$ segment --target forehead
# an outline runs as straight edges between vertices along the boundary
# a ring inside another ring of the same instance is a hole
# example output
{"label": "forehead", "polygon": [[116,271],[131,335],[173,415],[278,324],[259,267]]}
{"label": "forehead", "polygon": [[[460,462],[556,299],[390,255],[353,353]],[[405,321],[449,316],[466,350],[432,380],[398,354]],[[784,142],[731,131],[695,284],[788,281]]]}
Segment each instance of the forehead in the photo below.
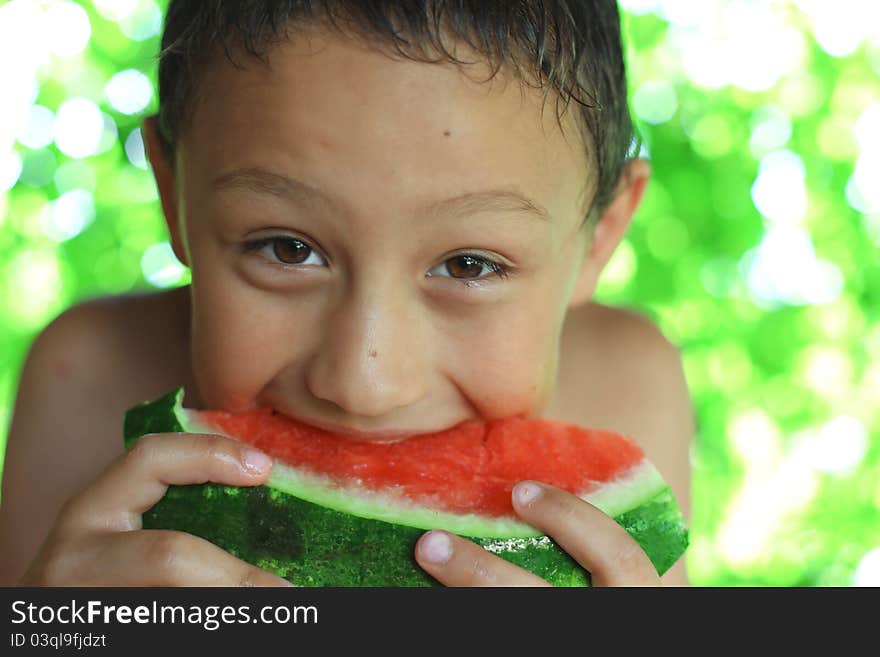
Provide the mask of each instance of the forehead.
{"label": "forehead", "polygon": [[222,58],[215,58],[200,81],[192,123],[181,139],[179,153],[188,179],[206,184],[237,168],[257,168],[291,176],[346,202],[421,206],[461,194],[506,189],[532,199],[552,216],[580,215],[591,180],[585,149],[570,112],[563,119],[564,132],[557,119],[552,96],[545,106],[542,90],[527,87],[503,70],[492,78],[489,65],[481,62],[465,68],[449,63],[432,64],[391,56],[360,41],[319,29],[296,31],[294,40],[273,46],[266,65],[256,60],[237,58],[246,65],[238,69]]}

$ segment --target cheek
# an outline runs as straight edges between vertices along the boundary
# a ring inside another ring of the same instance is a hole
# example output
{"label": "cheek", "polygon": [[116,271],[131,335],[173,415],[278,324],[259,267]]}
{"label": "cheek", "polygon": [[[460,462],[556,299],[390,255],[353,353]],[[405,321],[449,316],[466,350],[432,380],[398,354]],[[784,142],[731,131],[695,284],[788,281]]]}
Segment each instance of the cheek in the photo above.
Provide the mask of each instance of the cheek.
{"label": "cheek", "polygon": [[461,389],[483,418],[492,419],[515,415],[537,416],[542,410],[553,390],[558,358],[558,328],[550,316],[546,322],[537,322],[526,313],[519,317],[504,316],[493,329],[484,331],[478,339],[468,344],[466,358],[457,360],[461,365],[460,374],[456,378]]}
{"label": "cheek", "polygon": [[506,312],[499,313],[492,323],[493,330],[485,334],[478,347],[471,350],[472,358],[470,365],[479,390],[472,398],[479,400],[481,414],[488,418],[522,414],[531,417],[538,417],[550,402],[555,391],[560,353],[560,341],[567,310],[567,303],[573,281],[570,267],[564,264],[569,261],[567,250],[561,249],[560,267],[546,273],[517,304]]}
{"label": "cheek", "polygon": [[252,408],[260,393],[279,371],[300,359],[299,355],[307,346],[313,322],[309,317],[307,305],[288,301],[281,305],[276,298],[262,298],[252,290],[237,289],[235,283],[201,282],[193,279],[194,311],[192,317],[191,346],[193,371],[203,403],[210,408],[222,408],[232,411]]}

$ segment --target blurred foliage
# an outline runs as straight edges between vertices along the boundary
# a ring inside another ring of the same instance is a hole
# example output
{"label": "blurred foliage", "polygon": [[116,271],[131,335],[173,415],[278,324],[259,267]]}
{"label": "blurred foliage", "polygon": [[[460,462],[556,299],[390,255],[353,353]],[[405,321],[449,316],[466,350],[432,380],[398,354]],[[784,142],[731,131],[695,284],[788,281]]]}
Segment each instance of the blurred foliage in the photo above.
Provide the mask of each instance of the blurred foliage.
{"label": "blurred foliage", "polygon": [[[653,168],[653,179],[629,235],[608,266],[596,299],[633,308],[650,315],[681,350],[698,420],[695,445],[690,576],[695,585],[844,586],[880,582],[880,194],[880,4],[873,0],[766,0],[624,0],[624,18],[633,106]],[[152,177],[143,156],[138,124],[157,108],[155,61],[165,3],[152,0],[13,1],[0,4],[0,281],[0,447],[4,444],[20,369],[32,338],[59,312],[84,298],[186,284],[189,274],[171,255]]]}

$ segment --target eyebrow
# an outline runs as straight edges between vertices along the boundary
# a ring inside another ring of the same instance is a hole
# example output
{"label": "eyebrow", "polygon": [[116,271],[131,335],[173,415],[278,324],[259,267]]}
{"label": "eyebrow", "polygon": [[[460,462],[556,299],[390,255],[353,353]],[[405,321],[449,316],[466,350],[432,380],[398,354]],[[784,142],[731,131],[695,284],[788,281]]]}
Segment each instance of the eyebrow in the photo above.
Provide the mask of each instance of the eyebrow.
{"label": "eyebrow", "polygon": [[[513,189],[500,188],[466,193],[450,198],[428,204],[422,211],[427,215],[464,215],[487,211],[506,212],[518,212],[542,221],[551,221],[552,217],[543,205]],[[259,193],[290,199],[305,204],[319,203],[333,207],[336,203],[330,196],[307,184],[287,176],[270,171],[260,167],[247,167],[224,173],[214,179],[212,185],[216,190],[237,188]]]}

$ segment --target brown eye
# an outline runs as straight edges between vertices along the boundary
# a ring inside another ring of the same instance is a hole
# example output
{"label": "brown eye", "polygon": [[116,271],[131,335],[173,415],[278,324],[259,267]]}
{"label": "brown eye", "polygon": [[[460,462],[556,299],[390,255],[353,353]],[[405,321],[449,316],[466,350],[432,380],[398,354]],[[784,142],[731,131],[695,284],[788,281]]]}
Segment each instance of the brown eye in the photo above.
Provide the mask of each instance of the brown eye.
{"label": "brown eye", "polygon": [[485,265],[483,261],[466,255],[462,255],[450,259],[446,261],[446,268],[450,275],[455,278],[478,278],[483,272]]}
{"label": "brown eye", "polygon": [[451,278],[468,287],[472,286],[477,282],[488,282],[489,278],[507,279],[511,271],[511,267],[479,255],[465,253],[450,258],[437,265],[426,275],[430,277],[446,277]]}
{"label": "brown eye", "polygon": [[299,265],[325,267],[329,264],[324,257],[317,251],[304,241],[291,236],[282,236],[278,235],[262,238],[241,244],[244,252],[257,254],[261,260],[271,265],[300,269]]}
{"label": "brown eye", "polygon": [[300,264],[306,261],[313,250],[302,241],[294,239],[275,239],[273,246],[273,252],[276,258],[281,262],[285,264]]}

